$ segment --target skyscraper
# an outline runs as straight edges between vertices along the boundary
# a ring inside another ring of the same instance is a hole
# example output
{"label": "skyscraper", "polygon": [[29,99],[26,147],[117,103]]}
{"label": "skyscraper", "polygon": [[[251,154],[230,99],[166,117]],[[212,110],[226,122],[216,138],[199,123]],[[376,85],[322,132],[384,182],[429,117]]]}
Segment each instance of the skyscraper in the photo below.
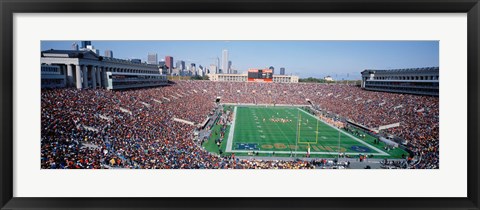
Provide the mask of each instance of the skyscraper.
{"label": "skyscraper", "polygon": [[285,75],[285,69],[286,68],[282,67],[280,69],[280,75]]}
{"label": "skyscraper", "polygon": [[228,61],[228,73],[231,73],[229,74],[233,73],[232,68],[232,61]]}
{"label": "skyscraper", "polygon": [[168,70],[168,73],[171,74],[171,72],[174,66],[173,65],[174,60],[172,56],[166,56],[165,59],[165,64]]}
{"label": "skyscraper", "polygon": [[167,69],[165,64],[166,64],[164,60],[162,59],[158,64],[161,70],[161,74],[162,74],[166,75],[167,73]]}
{"label": "skyscraper", "polygon": [[218,74],[218,69],[216,65],[215,64],[211,64],[209,68],[210,72],[210,73],[214,74]]}
{"label": "skyscraper", "polygon": [[190,67],[190,71],[191,75],[197,75],[196,68],[196,64],[195,63],[191,63]]}
{"label": "skyscraper", "polygon": [[77,50],[78,52],[79,48],[79,47],[77,43],[75,42],[73,43],[72,44],[72,50]]}
{"label": "skyscraper", "polygon": [[270,66],[269,69],[272,70],[272,74],[274,74],[274,67],[272,66]]}
{"label": "skyscraper", "polygon": [[176,68],[183,71],[184,69],[185,71],[185,61],[181,60],[178,60],[176,63]]}
{"label": "skyscraper", "polygon": [[83,48],[87,48],[87,46],[91,46],[91,44],[92,46],[91,41],[81,41],[81,47]]}
{"label": "skyscraper", "polygon": [[197,72],[199,73],[197,75],[201,76],[202,78],[205,74],[204,69],[205,68],[201,65],[199,65]]}
{"label": "skyscraper", "polygon": [[113,51],[111,50],[105,50],[105,57],[113,58]]}
{"label": "skyscraper", "polygon": [[150,64],[157,65],[158,63],[158,57],[156,53],[149,53],[147,59],[147,63]]}
{"label": "skyscraper", "polygon": [[230,73],[228,69],[228,50],[224,49],[226,50],[223,50],[222,55],[222,73]]}

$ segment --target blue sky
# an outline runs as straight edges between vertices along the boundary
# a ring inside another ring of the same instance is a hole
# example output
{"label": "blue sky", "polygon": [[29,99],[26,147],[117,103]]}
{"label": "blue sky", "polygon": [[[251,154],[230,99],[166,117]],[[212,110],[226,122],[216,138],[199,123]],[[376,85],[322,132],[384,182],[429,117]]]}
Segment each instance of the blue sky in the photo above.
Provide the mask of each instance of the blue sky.
{"label": "blue sky", "polygon": [[[98,41],[92,40],[92,44],[103,56],[106,49],[112,50],[115,58],[127,59],[136,58],[146,61],[148,53],[157,53],[159,61],[168,55],[174,57],[174,64],[178,60],[183,60],[187,63],[192,62],[207,67],[215,62],[214,58],[219,57],[221,62],[222,49],[228,49],[233,68],[243,72],[250,68],[261,68],[275,66],[275,73],[279,73],[280,67],[285,67],[287,74],[298,75],[302,78],[309,77],[323,77],[329,75],[339,80],[344,79],[359,79],[361,71],[365,69],[384,69],[409,68],[439,66],[439,41],[433,41]],[[68,41],[41,41],[41,50],[56,49],[70,49],[73,41],[80,45],[80,40],[72,40]]]}

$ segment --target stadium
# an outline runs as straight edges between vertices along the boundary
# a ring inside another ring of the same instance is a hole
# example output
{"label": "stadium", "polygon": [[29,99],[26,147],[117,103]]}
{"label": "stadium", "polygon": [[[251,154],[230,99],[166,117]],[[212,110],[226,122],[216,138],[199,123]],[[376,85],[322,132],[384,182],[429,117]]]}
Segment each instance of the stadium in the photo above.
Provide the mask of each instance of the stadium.
{"label": "stadium", "polygon": [[[429,169],[439,168],[439,94],[423,94],[438,91],[438,68],[432,68],[437,77],[424,76],[420,79],[394,76],[397,74],[426,74],[424,68],[405,71],[393,70],[390,78],[382,78],[387,74],[385,70],[377,71],[381,78],[375,78],[375,70],[362,71],[362,85],[302,83],[275,83],[272,74],[265,82],[255,78],[245,82],[201,81],[166,81],[166,77],[133,69],[100,67],[103,62],[121,63],[113,60],[103,60],[93,57],[94,65],[66,63],[62,68],[46,63],[54,58],[43,53],[49,58],[42,60],[41,122],[41,169],[110,169],[119,168],[142,169],[300,169],[381,168],[398,169],[402,168]],[[83,62],[88,55],[78,56],[70,53],[67,57]],[[72,65],[81,65],[73,76]],[[376,83],[375,90],[368,89],[370,83]]]}

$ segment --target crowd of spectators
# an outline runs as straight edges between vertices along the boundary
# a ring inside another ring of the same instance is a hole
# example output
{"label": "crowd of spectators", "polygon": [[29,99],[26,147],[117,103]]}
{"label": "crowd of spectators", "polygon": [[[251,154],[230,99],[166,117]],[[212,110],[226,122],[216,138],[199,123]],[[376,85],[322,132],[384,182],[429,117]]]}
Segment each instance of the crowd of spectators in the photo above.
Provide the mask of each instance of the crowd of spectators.
{"label": "crowd of spectators", "polygon": [[217,105],[215,101],[219,96],[222,103],[306,105],[312,104],[334,115],[345,118],[368,127],[373,128],[394,123],[400,123],[399,127],[388,129],[384,131],[407,140],[409,149],[419,156],[419,161],[414,168],[438,168],[439,104],[439,97],[434,97],[366,91],[356,86],[301,83],[248,83],[197,81],[179,81],[174,84],[162,87],[119,91],[62,89],[42,89],[41,106],[42,141],[41,148],[41,168],[207,168],[314,168],[315,164],[299,161],[284,161],[236,160],[209,153],[193,141],[193,132],[199,124],[213,114]]}
{"label": "crowd of spectators", "polygon": [[418,167],[437,168],[439,155],[438,151],[439,133],[439,98],[437,97],[382,92],[366,91],[356,86],[332,84],[298,83],[239,83],[217,82],[213,83],[203,82],[204,88],[216,91],[216,95],[222,97],[222,102],[231,103],[248,103],[277,105],[281,104],[290,105],[312,105],[336,116],[335,118],[323,119],[339,127],[343,127],[343,122],[335,120],[340,117],[373,129],[377,129],[381,126],[397,123],[401,126],[383,130],[383,132],[394,135],[406,140],[408,148],[412,151],[422,160]]}

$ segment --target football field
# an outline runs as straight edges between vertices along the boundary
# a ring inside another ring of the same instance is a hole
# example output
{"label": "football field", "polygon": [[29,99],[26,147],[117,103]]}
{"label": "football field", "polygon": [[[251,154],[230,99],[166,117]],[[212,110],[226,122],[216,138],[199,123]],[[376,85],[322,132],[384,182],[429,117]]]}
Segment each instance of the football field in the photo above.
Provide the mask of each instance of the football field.
{"label": "football field", "polygon": [[368,154],[377,158],[398,158],[407,153],[399,148],[388,151],[384,149],[384,143],[374,144],[375,137],[368,135],[364,137],[355,136],[343,130],[330,125],[299,107],[236,106],[233,108],[234,114],[234,119],[227,137],[226,149],[225,152],[230,153],[251,153],[253,152],[265,155],[286,156],[293,156],[304,157],[309,150],[311,157],[334,157],[341,153],[346,155],[355,156],[362,154]]}

